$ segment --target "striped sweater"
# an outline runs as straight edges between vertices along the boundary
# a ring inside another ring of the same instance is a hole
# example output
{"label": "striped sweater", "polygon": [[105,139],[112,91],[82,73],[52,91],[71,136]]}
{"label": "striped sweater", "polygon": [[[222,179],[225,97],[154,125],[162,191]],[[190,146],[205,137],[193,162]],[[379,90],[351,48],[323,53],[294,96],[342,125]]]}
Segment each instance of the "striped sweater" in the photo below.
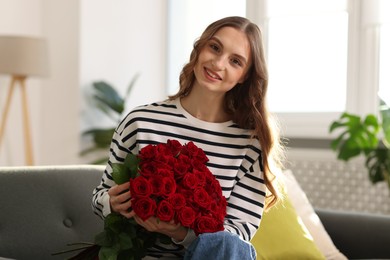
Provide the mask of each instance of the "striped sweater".
{"label": "striped sweater", "polygon": [[212,123],[199,120],[184,110],[178,99],[170,101],[165,101],[135,108],[121,122],[116,129],[111,143],[109,160],[100,184],[93,192],[92,206],[96,214],[103,217],[110,213],[110,209],[107,190],[114,184],[111,174],[112,172],[111,163],[121,163],[129,152],[136,154],[145,146],[149,144],[165,143],[169,139],[174,139],[183,144],[192,141],[205,152],[209,159],[207,166],[219,182],[228,203],[227,208],[227,213],[224,224],[225,230],[236,234],[248,242],[252,238],[259,226],[264,206],[266,188],[263,176],[261,150],[258,140],[251,138],[251,131],[240,128],[231,121],[220,123]]}

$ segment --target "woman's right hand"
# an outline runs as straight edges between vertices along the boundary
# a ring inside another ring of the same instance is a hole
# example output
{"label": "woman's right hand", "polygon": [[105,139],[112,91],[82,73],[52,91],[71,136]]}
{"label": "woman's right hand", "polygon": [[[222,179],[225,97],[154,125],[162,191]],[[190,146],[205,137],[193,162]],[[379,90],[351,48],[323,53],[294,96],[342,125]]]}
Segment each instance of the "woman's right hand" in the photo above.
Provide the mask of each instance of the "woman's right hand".
{"label": "woman's right hand", "polygon": [[129,190],[130,188],[130,184],[131,183],[127,182],[122,184],[113,186],[110,188],[108,192],[109,196],[109,201],[111,209],[112,212],[116,212],[128,218],[132,218],[135,214],[133,210],[131,208],[131,195]]}

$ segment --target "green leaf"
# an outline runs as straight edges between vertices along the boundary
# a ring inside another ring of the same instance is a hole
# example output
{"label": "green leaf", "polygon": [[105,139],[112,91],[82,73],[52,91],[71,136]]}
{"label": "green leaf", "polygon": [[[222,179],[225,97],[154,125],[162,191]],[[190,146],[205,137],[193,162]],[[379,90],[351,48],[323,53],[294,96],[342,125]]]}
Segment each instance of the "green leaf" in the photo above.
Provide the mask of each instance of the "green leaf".
{"label": "green leaf", "polygon": [[123,225],[124,225],[127,220],[125,217],[117,213],[109,213],[111,214],[107,215],[104,221],[104,229],[106,230],[110,230],[117,234],[119,234],[122,230]]}
{"label": "green leaf", "polygon": [[389,178],[390,168],[390,150],[386,148],[376,148],[378,149],[373,149],[368,153],[365,164],[369,172],[369,176],[372,183],[376,183],[382,181],[383,181]]}
{"label": "green leaf", "polygon": [[120,246],[121,250],[124,250],[129,249],[133,247],[133,242],[131,237],[130,234],[129,234],[122,232],[119,234],[119,238]]}
{"label": "green leaf", "polygon": [[130,172],[127,167],[123,164],[114,163],[113,165],[112,163],[112,171],[113,169],[112,176],[113,178],[115,183],[118,184],[122,184],[128,182],[130,179]]}
{"label": "green leaf", "polygon": [[108,128],[104,129],[91,129],[84,132],[83,131],[83,135],[92,135],[94,143],[95,143],[96,147],[103,148],[108,148],[110,145],[114,134],[115,128]]}
{"label": "green leaf", "polygon": [[117,260],[117,257],[119,253],[119,246],[114,246],[116,247],[101,247],[101,249],[99,251],[99,260]]}
{"label": "green leaf", "polygon": [[112,245],[112,239],[109,233],[110,232],[104,231],[99,233],[95,236],[95,243],[98,245],[108,247]]}
{"label": "green leaf", "polygon": [[379,125],[377,120],[375,116],[369,114],[363,121],[359,116],[347,113],[343,113],[340,117],[338,121],[334,121],[331,125],[329,131],[331,132],[339,128],[343,129],[343,132],[335,139],[331,143],[331,148],[336,151],[338,150],[338,158],[346,161],[358,155],[363,152],[366,153],[371,149],[375,148],[378,144],[378,139],[376,136],[379,130]]}
{"label": "green leaf", "polygon": [[380,108],[380,112],[382,120],[382,127],[384,135],[384,143],[389,149],[390,147],[390,107],[382,100],[381,99]]}
{"label": "green leaf", "polygon": [[110,108],[114,111],[121,115],[124,110],[124,100],[118,93],[115,89],[114,87],[103,81],[98,81],[100,82],[94,82],[93,85],[96,91],[95,99],[99,101],[103,104]]}
{"label": "green leaf", "polygon": [[131,153],[128,153],[128,154],[125,159],[124,164],[129,171],[129,179],[132,178],[132,179],[138,176],[139,165],[140,159],[138,156]]}

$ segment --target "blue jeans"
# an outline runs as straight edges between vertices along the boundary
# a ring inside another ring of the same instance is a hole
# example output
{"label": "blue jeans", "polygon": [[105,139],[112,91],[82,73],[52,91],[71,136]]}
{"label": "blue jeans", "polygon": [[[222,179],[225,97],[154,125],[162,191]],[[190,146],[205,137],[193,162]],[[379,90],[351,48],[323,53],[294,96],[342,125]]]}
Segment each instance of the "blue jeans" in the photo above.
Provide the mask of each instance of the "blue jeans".
{"label": "blue jeans", "polygon": [[203,260],[207,259],[220,260],[233,260],[237,259],[242,260],[256,260],[256,252],[252,244],[241,239],[238,235],[225,231],[220,231],[222,232],[200,234],[196,240],[187,248],[184,258],[184,260]]}

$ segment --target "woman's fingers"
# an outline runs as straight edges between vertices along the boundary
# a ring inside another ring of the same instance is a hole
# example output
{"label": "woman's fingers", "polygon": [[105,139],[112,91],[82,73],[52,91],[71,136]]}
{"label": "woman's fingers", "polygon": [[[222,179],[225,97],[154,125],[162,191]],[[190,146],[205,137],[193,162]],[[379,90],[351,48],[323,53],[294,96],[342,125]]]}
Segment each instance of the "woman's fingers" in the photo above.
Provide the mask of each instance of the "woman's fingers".
{"label": "woman's fingers", "polygon": [[125,183],[120,185],[115,185],[110,188],[108,192],[109,195],[112,196],[116,196],[127,191],[129,191],[130,187],[130,183],[128,182]]}
{"label": "woman's fingers", "polygon": [[110,188],[108,192],[110,198],[109,200],[111,208],[112,211],[117,212],[123,215],[129,215],[128,209],[131,207],[131,196],[129,191],[130,185],[128,182],[120,185],[116,185]]}
{"label": "woman's fingers", "polygon": [[167,231],[173,231],[178,229],[180,225],[181,224],[176,224],[173,220],[169,222],[166,222],[162,221],[155,217],[151,217],[144,221],[138,216],[134,214],[134,218],[138,224],[142,226],[149,231],[153,232],[157,232],[164,233]]}

